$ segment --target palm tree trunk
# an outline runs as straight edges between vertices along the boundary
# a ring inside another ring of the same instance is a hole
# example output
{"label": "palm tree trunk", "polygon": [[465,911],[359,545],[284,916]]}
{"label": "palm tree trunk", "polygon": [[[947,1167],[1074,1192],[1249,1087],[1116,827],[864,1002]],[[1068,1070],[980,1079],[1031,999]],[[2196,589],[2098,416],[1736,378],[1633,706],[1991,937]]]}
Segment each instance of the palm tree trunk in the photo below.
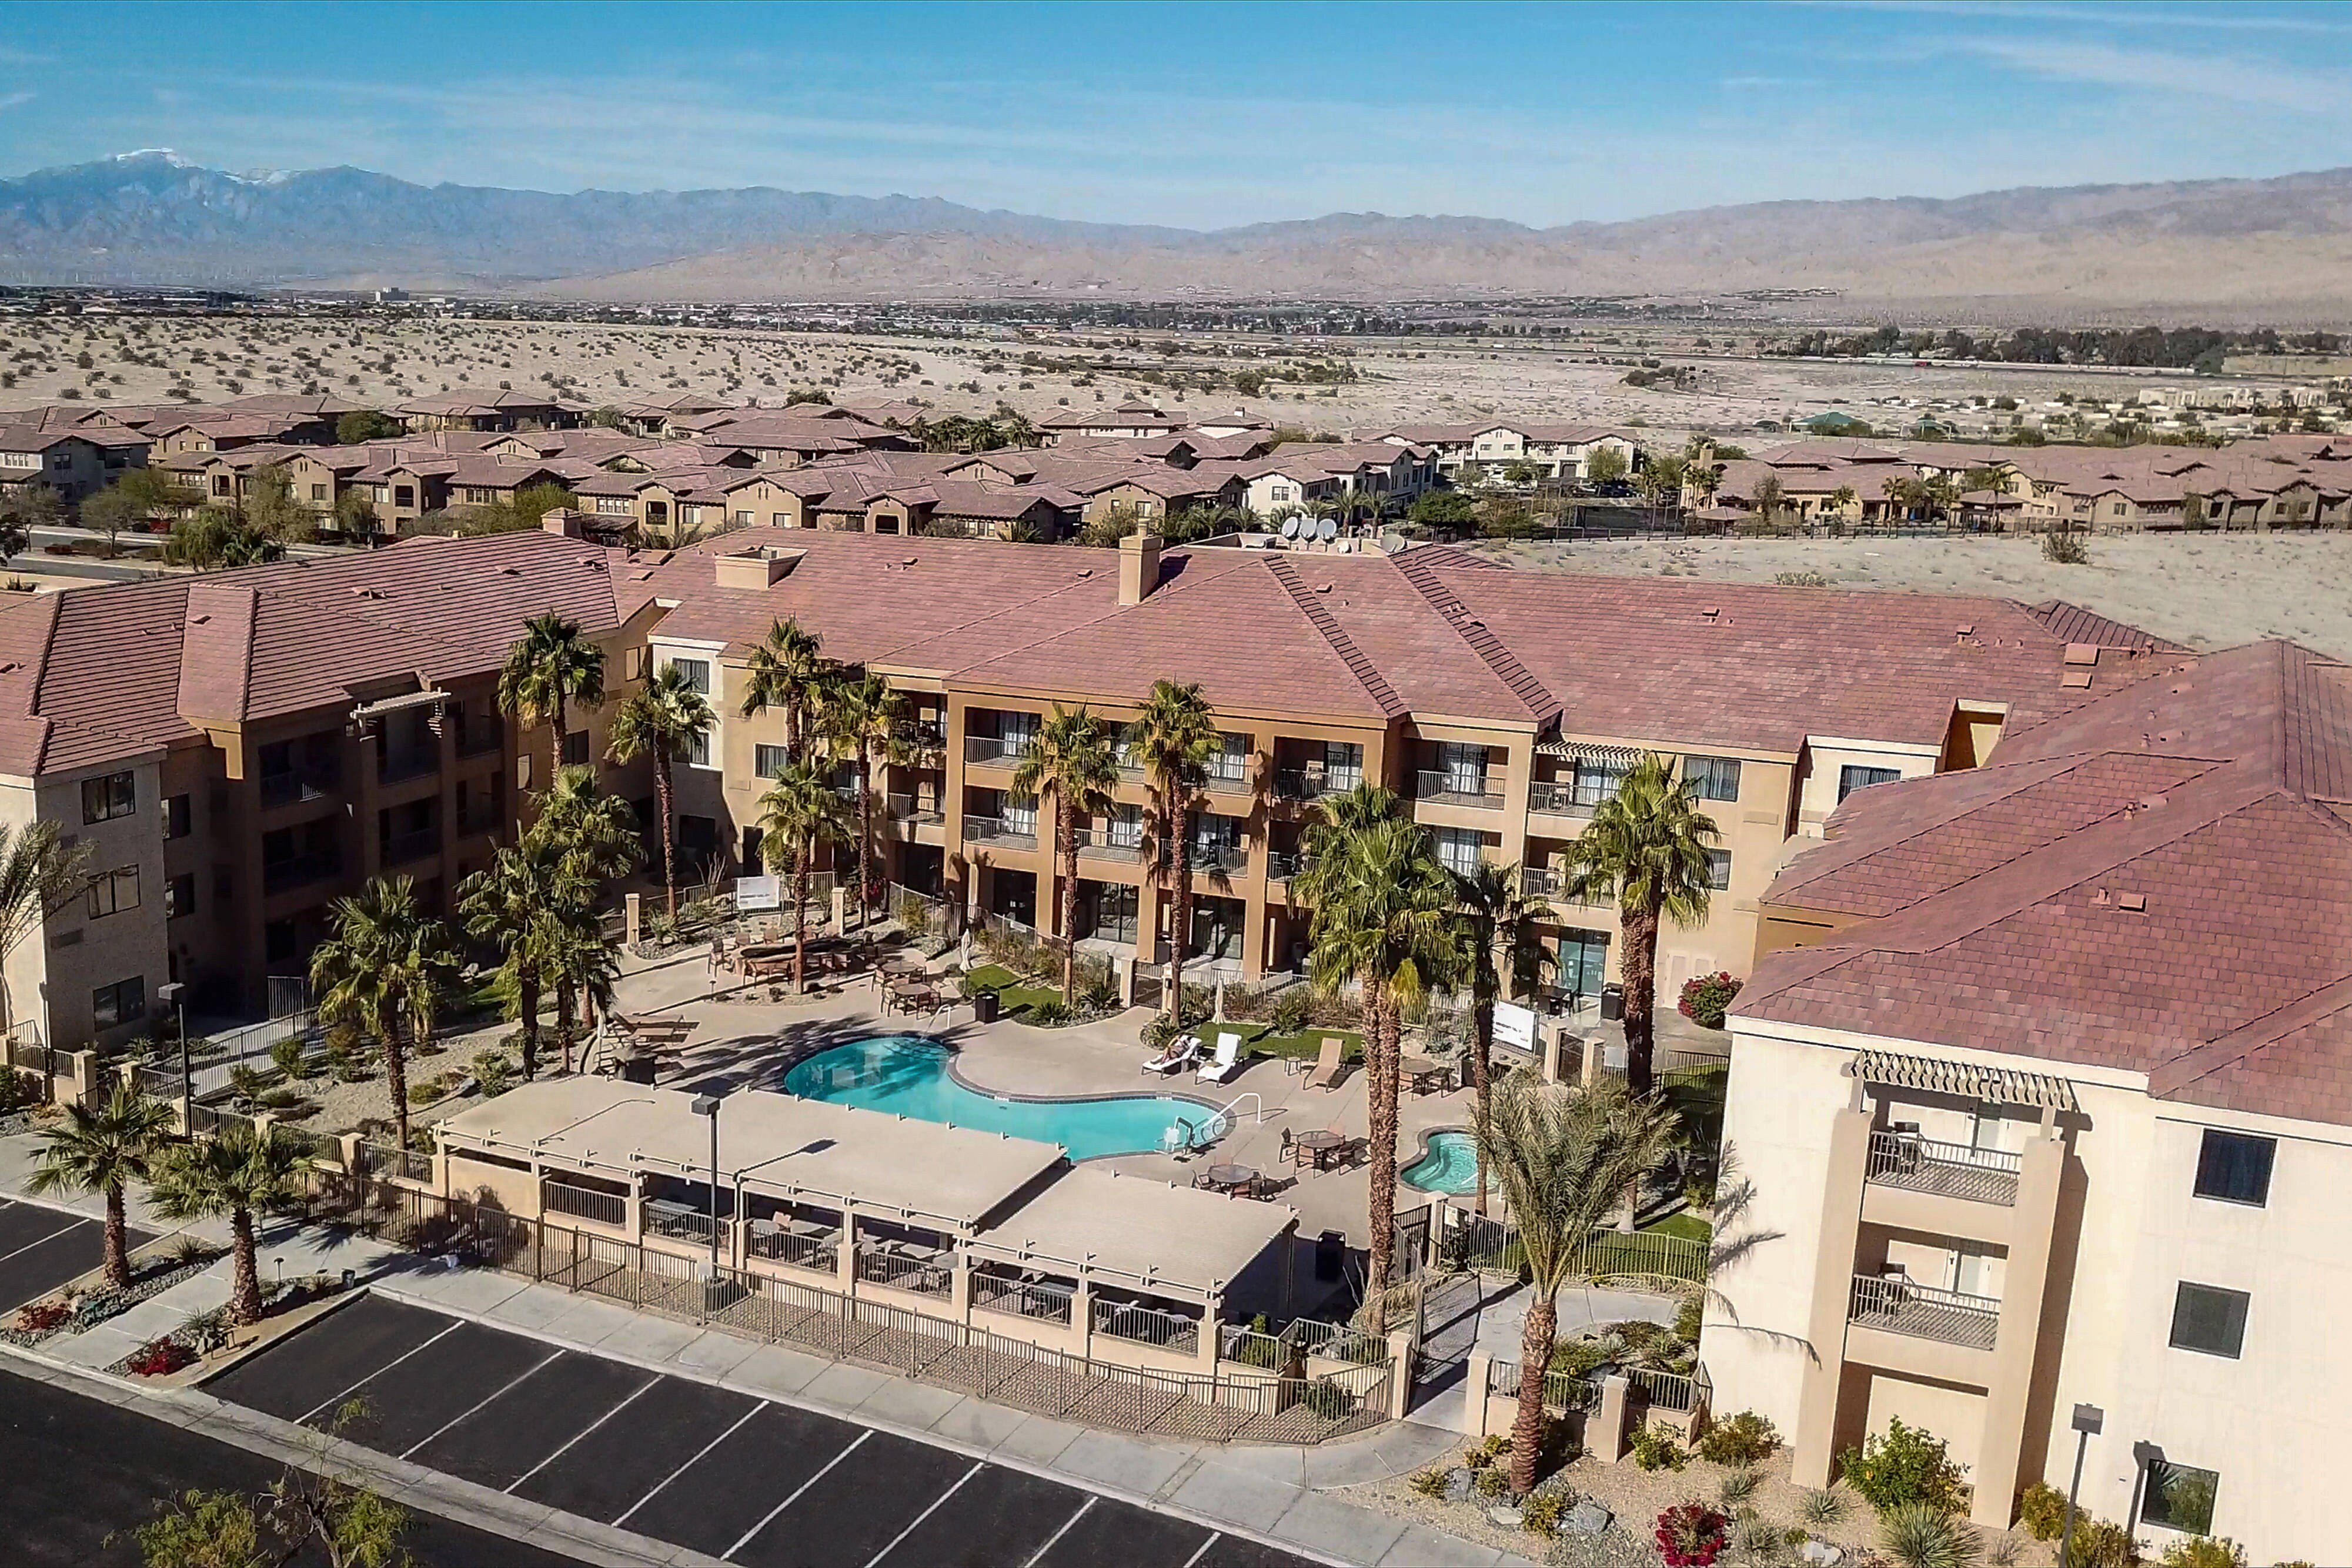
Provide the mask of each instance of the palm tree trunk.
{"label": "palm tree trunk", "polygon": [[254,1220],[251,1210],[238,1207],[231,1211],[233,1269],[232,1316],[240,1323],[257,1322],[263,1312],[258,1278]]}
{"label": "palm tree trunk", "polygon": [[561,774],[563,738],[567,719],[567,705],[560,690],[553,706],[551,752],[551,768],[541,792],[552,788]]}
{"label": "palm tree trunk", "polygon": [[1529,1303],[1523,1324],[1518,1402],[1511,1436],[1510,1488],[1514,1496],[1525,1496],[1534,1486],[1545,1425],[1545,1380],[1557,1332],[1556,1299],[1549,1293]]}
{"label": "palm tree trunk", "polygon": [[1395,1005],[1383,978],[1367,975],[1365,984],[1368,1050],[1370,1173],[1369,1249],[1370,1266],[1367,1285],[1367,1302],[1374,1308],[1367,1327],[1375,1333],[1385,1331],[1385,1316],[1378,1306],[1393,1266],[1397,1173],[1398,1074],[1397,1038],[1391,1022]]}
{"label": "palm tree trunk", "polygon": [[517,993],[520,1025],[522,1073],[527,1082],[534,1078],[537,1070],[540,1043],[539,1012],[541,989],[536,965],[518,965]]}
{"label": "palm tree trunk", "polygon": [[[1474,1000],[1474,1031],[1472,1067],[1477,1126],[1485,1128],[1491,1108],[1491,1048],[1494,1030],[1495,998],[1490,992]],[[1488,1175],[1483,1141],[1475,1139],[1476,1177],[1475,1212],[1484,1217],[1488,1211]]]}
{"label": "palm tree trunk", "polygon": [[105,1276],[110,1283],[119,1289],[127,1289],[131,1282],[127,1253],[127,1228],[124,1210],[124,1192],[121,1184],[116,1183],[104,1188],[105,1214],[102,1241],[102,1259]]}
{"label": "palm tree trunk", "polygon": [[667,752],[656,747],[654,759],[660,818],[660,841],[668,919],[674,927],[677,913],[677,892],[673,840],[674,832],[672,804],[673,778],[671,761]]}
{"label": "palm tree trunk", "polygon": [[1077,856],[1074,828],[1061,796],[1057,792],[1055,809],[1056,851],[1062,872],[1062,883],[1059,893],[1059,917],[1063,951],[1063,1001],[1066,1008],[1075,1008],[1075,921]]}
{"label": "palm tree trunk", "polygon": [[793,993],[796,997],[805,993],[805,967],[807,884],[814,846],[812,836],[803,835],[796,855],[794,878],[795,935],[793,963]]}
{"label": "palm tree trunk", "polygon": [[1623,1029],[1627,1050],[1627,1077],[1629,1089],[1636,1095],[1648,1094],[1654,1087],[1654,977],[1659,919],[1656,910],[1629,905],[1621,908],[1621,924],[1626,941],[1622,975],[1623,997]]}
{"label": "palm tree trunk", "polygon": [[561,1055],[562,1074],[569,1075],[572,1071],[576,1037],[574,1022],[574,980],[568,975],[559,973],[556,982],[556,1028]]}
{"label": "palm tree trunk", "polygon": [[1178,793],[1181,784],[1171,779],[1169,793],[1170,804],[1168,829],[1170,835],[1171,879],[1171,927],[1173,934],[1169,968],[1168,996],[1164,998],[1170,1019],[1181,1028],[1182,971],[1189,941],[1191,903],[1189,839],[1189,810]]}
{"label": "palm tree trunk", "polygon": [[401,1039],[397,1024],[386,1026],[382,1041],[386,1061],[387,1089],[391,1096],[398,1145],[404,1151],[408,1146],[409,1126],[405,1054],[404,1045]]}
{"label": "palm tree trunk", "polygon": [[873,811],[873,771],[866,745],[861,739],[857,754],[860,819],[857,864],[859,924],[861,932],[870,925],[872,917],[870,892],[873,881],[870,860],[874,853]]}

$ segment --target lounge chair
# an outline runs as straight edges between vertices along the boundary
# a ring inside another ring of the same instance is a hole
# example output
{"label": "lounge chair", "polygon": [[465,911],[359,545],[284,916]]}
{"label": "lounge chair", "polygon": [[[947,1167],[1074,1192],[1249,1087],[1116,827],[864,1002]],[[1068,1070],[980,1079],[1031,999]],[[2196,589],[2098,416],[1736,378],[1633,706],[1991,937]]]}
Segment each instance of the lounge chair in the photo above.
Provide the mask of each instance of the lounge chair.
{"label": "lounge chair", "polygon": [[1183,1034],[1172,1039],[1160,1055],[1141,1063],[1142,1071],[1164,1075],[1171,1075],[1196,1062],[1202,1044],[1196,1035]]}
{"label": "lounge chair", "polygon": [[1239,1070],[1241,1040],[1237,1033],[1223,1032],[1219,1035],[1214,1058],[1210,1063],[1199,1067],[1196,1071],[1196,1079],[1219,1083],[1225,1082]]}
{"label": "lounge chair", "polygon": [[1343,1053],[1344,1042],[1339,1037],[1322,1037],[1317,1065],[1308,1080],[1308,1086],[1330,1091],[1337,1088],[1344,1073]]}

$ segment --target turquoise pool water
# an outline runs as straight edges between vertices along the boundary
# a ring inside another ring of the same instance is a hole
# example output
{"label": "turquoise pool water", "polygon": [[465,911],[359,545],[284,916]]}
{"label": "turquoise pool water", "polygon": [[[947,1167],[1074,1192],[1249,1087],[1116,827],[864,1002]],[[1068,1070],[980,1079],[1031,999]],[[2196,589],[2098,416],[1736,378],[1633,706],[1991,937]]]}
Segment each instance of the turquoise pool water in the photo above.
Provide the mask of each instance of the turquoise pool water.
{"label": "turquoise pool water", "polygon": [[1400,1173],[1400,1181],[1419,1190],[1456,1196],[1475,1190],[1476,1165],[1473,1134],[1457,1131],[1441,1131],[1429,1134],[1427,1152]]}
{"label": "turquoise pool water", "polygon": [[1217,1113],[1197,1102],[1167,1095],[1045,1101],[1005,1100],[962,1086],[948,1073],[949,1051],[933,1041],[916,1036],[894,1035],[862,1040],[818,1052],[788,1070],[785,1091],[799,1096],[1062,1145],[1073,1159],[1156,1151],[1169,1128],[1181,1123],[1195,1142],[1202,1142]]}

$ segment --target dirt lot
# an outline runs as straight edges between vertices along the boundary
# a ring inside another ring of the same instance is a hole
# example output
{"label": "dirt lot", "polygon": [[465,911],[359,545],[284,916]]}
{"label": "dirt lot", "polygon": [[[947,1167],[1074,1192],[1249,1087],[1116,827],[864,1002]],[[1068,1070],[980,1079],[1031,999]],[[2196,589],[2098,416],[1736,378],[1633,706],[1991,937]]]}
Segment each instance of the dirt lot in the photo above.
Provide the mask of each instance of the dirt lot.
{"label": "dirt lot", "polygon": [[2092,539],[2088,565],[2064,566],[2043,561],[2034,539],[1997,538],[1854,539],[1723,539],[1518,545],[1500,552],[1528,565],[1625,575],[1678,574],[1718,580],[1770,582],[1781,572],[1816,571],[1839,586],[2001,596],[2029,602],[2064,599],[2195,648],[2221,648],[2263,637],[2287,637],[2339,658],[2352,659],[2352,534],[2241,534],[2226,536],[2116,536]]}

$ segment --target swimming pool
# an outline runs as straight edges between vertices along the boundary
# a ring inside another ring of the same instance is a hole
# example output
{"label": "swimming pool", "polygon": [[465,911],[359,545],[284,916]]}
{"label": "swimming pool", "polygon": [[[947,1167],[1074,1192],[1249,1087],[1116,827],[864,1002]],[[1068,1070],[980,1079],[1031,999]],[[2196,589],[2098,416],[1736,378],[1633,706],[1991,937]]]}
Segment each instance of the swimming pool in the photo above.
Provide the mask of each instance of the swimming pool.
{"label": "swimming pool", "polygon": [[894,1035],[866,1039],[820,1051],[789,1069],[784,1090],[799,1096],[1061,1145],[1073,1159],[1157,1151],[1169,1127],[1181,1124],[1196,1144],[1206,1142],[1218,1113],[1198,1102],[1168,1094],[1027,1101],[999,1097],[960,1083],[949,1071],[950,1054],[945,1047],[919,1036]]}
{"label": "swimming pool", "polygon": [[1428,1134],[1424,1154],[1399,1173],[1401,1182],[1425,1192],[1458,1195],[1474,1191],[1476,1185],[1476,1161],[1473,1134],[1460,1131],[1440,1131]]}

